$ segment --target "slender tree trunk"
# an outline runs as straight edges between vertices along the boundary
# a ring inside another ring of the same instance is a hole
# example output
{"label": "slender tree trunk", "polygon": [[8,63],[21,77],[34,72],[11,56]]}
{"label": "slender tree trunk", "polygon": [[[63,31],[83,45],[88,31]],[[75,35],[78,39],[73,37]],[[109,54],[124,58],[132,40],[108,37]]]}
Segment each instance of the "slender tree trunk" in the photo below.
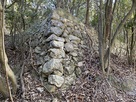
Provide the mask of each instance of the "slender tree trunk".
{"label": "slender tree trunk", "polygon": [[[107,0],[105,10],[105,21],[104,36],[104,42],[103,40],[104,44],[103,42],[104,46],[103,44],[105,50],[106,48],[107,50],[107,47],[108,45],[110,49],[111,45],[110,47],[111,37],[111,32],[112,18],[112,2],[113,4],[112,0]],[[105,69],[109,69],[107,71],[109,75],[110,67],[110,50],[109,48],[108,56],[108,60],[105,60],[104,58],[104,65]],[[104,53],[105,55],[105,52]]]}
{"label": "slender tree trunk", "polygon": [[75,5],[75,0],[73,0],[72,5],[72,7],[70,8],[70,12],[73,16],[74,15],[74,11]]}
{"label": "slender tree trunk", "polygon": [[86,6],[86,11],[85,24],[87,26],[89,26],[89,7],[90,9],[89,2],[91,0],[86,0],[87,8]]}
{"label": "slender tree trunk", "polygon": [[[13,72],[9,66],[8,63],[8,59],[5,51],[4,40],[4,0],[2,0],[0,3],[0,60],[3,71],[4,72],[6,72],[12,83],[13,91],[15,93],[17,89],[17,84],[15,76]],[[6,81],[2,80],[2,78],[0,78],[0,91],[3,95],[5,97],[9,97],[8,90],[8,88],[5,89],[6,85],[7,87],[6,83],[2,83]]]}
{"label": "slender tree trunk", "polygon": [[102,8],[102,0],[100,0],[100,10],[98,12],[98,18],[99,16],[98,25],[98,33],[99,47],[99,51],[100,61],[100,65],[104,74],[105,74],[104,61],[103,57],[104,59],[104,51],[103,47],[104,49],[103,44],[103,21]]}
{"label": "slender tree trunk", "polygon": [[132,34],[130,44],[129,50],[128,63],[131,65],[133,63],[133,59],[134,47],[135,43],[134,45],[134,29],[135,28],[131,27]]}
{"label": "slender tree trunk", "polygon": [[78,17],[79,13],[80,4],[78,2],[78,5],[76,9],[76,17]]}
{"label": "slender tree trunk", "polygon": [[111,67],[110,69],[110,61],[111,55],[110,57],[111,51],[111,44],[110,46],[112,35],[112,31],[111,33],[112,29],[111,31],[112,26],[113,16],[116,6],[117,0],[115,0],[114,5],[112,10],[112,1],[110,1],[110,3],[109,7],[110,5],[109,10],[109,18],[110,16],[109,21],[109,28],[110,26],[109,31],[109,47],[108,58],[108,62],[107,69],[108,67],[107,72],[107,77],[109,75]]}

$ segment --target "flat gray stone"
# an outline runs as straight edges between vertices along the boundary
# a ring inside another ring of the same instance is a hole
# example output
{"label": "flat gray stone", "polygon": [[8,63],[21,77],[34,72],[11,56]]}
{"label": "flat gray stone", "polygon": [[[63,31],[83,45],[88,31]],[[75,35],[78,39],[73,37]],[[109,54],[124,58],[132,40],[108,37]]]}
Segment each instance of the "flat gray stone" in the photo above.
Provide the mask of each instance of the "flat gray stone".
{"label": "flat gray stone", "polygon": [[50,42],[50,46],[52,47],[59,48],[63,49],[64,47],[64,42],[54,41],[54,40]]}
{"label": "flat gray stone", "polygon": [[69,35],[69,40],[72,40],[77,42],[80,43],[81,39],[75,36],[71,35]]}
{"label": "flat gray stone", "polygon": [[74,35],[80,38],[82,37],[81,34],[80,30],[74,30],[73,35]]}
{"label": "flat gray stone", "polygon": [[65,25],[60,21],[56,20],[51,20],[51,24],[54,26],[61,27]]}
{"label": "flat gray stone", "polygon": [[66,38],[67,37],[68,37],[69,32],[66,30],[65,30],[62,35],[62,37]]}
{"label": "flat gray stone", "polygon": [[77,52],[71,52],[70,55],[74,57],[77,57],[78,56]]}
{"label": "flat gray stone", "polygon": [[51,49],[49,49],[50,55],[52,58],[64,58],[65,56],[65,51],[63,49],[59,49],[53,48]]}
{"label": "flat gray stone", "polygon": [[62,42],[65,42],[65,39],[61,37],[59,37],[54,34],[50,35],[46,40],[46,42],[48,42],[54,40]]}
{"label": "flat gray stone", "polygon": [[78,60],[78,58],[73,56],[72,59],[76,62],[74,63],[78,63],[79,58]]}
{"label": "flat gray stone", "polygon": [[48,81],[49,83],[57,86],[57,87],[61,87],[64,82],[64,78],[60,76],[56,75],[49,75],[48,77]]}
{"label": "flat gray stone", "polygon": [[75,69],[75,66],[69,66],[65,67],[66,71],[66,74],[69,75],[73,73]]}
{"label": "flat gray stone", "polygon": [[38,46],[34,48],[36,49],[34,50],[36,54],[37,52],[38,54],[41,53],[41,48]]}
{"label": "flat gray stone", "polygon": [[45,55],[47,56],[44,56],[44,61],[46,62],[50,60],[51,58],[50,59],[49,55]]}
{"label": "flat gray stone", "polygon": [[63,74],[63,73],[57,70],[55,70],[53,74],[55,75],[62,76]]}
{"label": "flat gray stone", "polygon": [[54,19],[60,19],[60,16],[56,13],[58,12],[53,12],[52,17]]}
{"label": "flat gray stone", "polygon": [[67,27],[67,30],[70,34],[72,30],[71,27]]}
{"label": "flat gray stone", "polygon": [[71,42],[67,37],[65,40],[66,43],[71,43]]}
{"label": "flat gray stone", "polygon": [[38,65],[44,64],[44,60],[43,57],[38,57],[36,61],[37,62],[37,66]]}
{"label": "flat gray stone", "polygon": [[69,52],[74,50],[74,48],[72,43],[66,43],[65,45],[65,49],[68,53]]}
{"label": "flat gray stone", "polygon": [[52,59],[50,60],[44,64],[42,72],[45,74],[49,74],[54,72],[55,71],[60,71],[58,72],[63,73],[63,69],[62,62],[61,64],[62,59]]}
{"label": "flat gray stone", "polygon": [[74,26],[73,22],[67,22],[67,26],[69,27],[73,27]]}
{"label": "flat gray stone", "polygon": [[45,82],[44,85],[49,92],[55,92],[57,87],[54,85],[52,85],[47,82]]}
{"label": "flat gray stone", "polygon": [[43,50],[40,54],[41,56],[45,56],[46,54],[45,50],[44,52]]}
{"label": "flat gray stone", "polygon": [[67,19],[62,17],[60,17],[60,20],[64,23],[68,22],[67,21]]}
{"label": "flat gray stone", "polygon": [[83,66],[83,61],[80,62],[79,61],[77,66],[79,67]]}
{"label": "flat gray stone", "polygon": [[58,36],[62,35],[63,30],[59,27],[51,27],[51,33],[56,34]]}

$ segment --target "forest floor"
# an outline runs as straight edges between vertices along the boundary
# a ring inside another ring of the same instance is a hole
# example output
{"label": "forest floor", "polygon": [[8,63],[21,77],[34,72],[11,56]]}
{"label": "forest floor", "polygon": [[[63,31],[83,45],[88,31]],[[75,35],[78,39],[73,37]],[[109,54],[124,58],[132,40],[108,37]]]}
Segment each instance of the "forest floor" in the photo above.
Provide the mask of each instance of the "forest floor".
{"label": "forest floor", "polygon": [[[14,102],[136,102],[136,94],[129,94],[125,91],[118,85],[114,86],[110,80],[110,79],[105,77],[102,73],[102,71],[99,66],[99,57],[97,53],[95,52],[90,54],[90,51],[88,50],[85,51],[85,66],[82,70],[82,74],[68,90],[64,91],[58,90],[57,92],[53,93],[49,93],[43,85],[42,81],[40,79],[38,71],[37,66],[33,66],[30,59],[28,57],[30,52],[27,52],[22,54],[20,49],[12,49],[9,43],[9,38],[6,38],[6,51],[9,59],[9,63],[10,65],[13,69],[17,77],[18,81],[18,89],[17,93],[14,97],[13,95]],[[127,65],[127,61],[124,59],[112,54],[111,59],[111,66],[112,72],[111,70],[110,78],[112,79],[113,77],[120,81],[123,78],[127,76],[135,77],[135,72],[132,66]],[[7,100],[0,102],[10,102],[8,98]],[[116,83],[117,82],[113,83],[116,84]]]}

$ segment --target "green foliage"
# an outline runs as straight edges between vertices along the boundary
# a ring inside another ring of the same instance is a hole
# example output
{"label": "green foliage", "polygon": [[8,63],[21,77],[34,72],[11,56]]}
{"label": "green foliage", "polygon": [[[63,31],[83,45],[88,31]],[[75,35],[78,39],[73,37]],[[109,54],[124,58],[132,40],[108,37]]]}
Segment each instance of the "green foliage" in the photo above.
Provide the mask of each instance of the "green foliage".
{"label": "green foliage", "polygon": [[133,17],[133,18],[129,20],[129,21],[125,23],[124,27],[127,29],[129,29],[135,26],[136,26],[136,20],[135,22],[136,17]]}
{"label": "green foliage", "polygon": [[[7,5],[7,7],[9,6],[8,10],[7,8],[5,13],[6,15],[6,23],[9,29],[11,30],[12,29],[16,29],[14,28],[13,27],[13,26],[20,30],[19,32],[23,29],[23,25],[26,28],[30,26],[33,22],[34,24],[34,21],[41,18],[46,12],[47,11],[49,11],[48,7],[46,6],[47,4],[47,0],[26,0],[26,2],[22,1],[17,1],[14,3],[13,1],[12,3]],[[12,4],[13,2],[13,6]]]}
{"label": "green foliage", "polygon": [[98,23],[98,15],[96,13],[93,17],[92,21],[91,22],[92,26],[94,26],[95,27]]}

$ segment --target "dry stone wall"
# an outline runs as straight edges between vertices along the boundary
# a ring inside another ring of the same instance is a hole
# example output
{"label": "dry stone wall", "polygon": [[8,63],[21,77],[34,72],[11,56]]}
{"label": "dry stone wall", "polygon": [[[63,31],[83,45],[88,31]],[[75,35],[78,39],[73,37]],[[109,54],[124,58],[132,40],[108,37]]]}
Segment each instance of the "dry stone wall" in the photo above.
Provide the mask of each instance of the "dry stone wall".
{"label": "dry stone wall", "polygon": [[40,29],[37,33],[32,35],[31,38],[31,45],[34,50],[35,56],[36,65],[39,66],[39,70],[41,71],[44,82],[45,87],[51,92],[55,92],[58,88],[64,90],[74,83],[75,79],[80,76],[82,68],[84,68],[84,58],[83,60],[84,54],[84,48],[88,47],[86,43],[87,40],[89,36],[87,36],[87,31],[84,25],[85,24],[79,23],[79,21],[78,20],[62,10],[55,10],[50,16],[39,25]]}

